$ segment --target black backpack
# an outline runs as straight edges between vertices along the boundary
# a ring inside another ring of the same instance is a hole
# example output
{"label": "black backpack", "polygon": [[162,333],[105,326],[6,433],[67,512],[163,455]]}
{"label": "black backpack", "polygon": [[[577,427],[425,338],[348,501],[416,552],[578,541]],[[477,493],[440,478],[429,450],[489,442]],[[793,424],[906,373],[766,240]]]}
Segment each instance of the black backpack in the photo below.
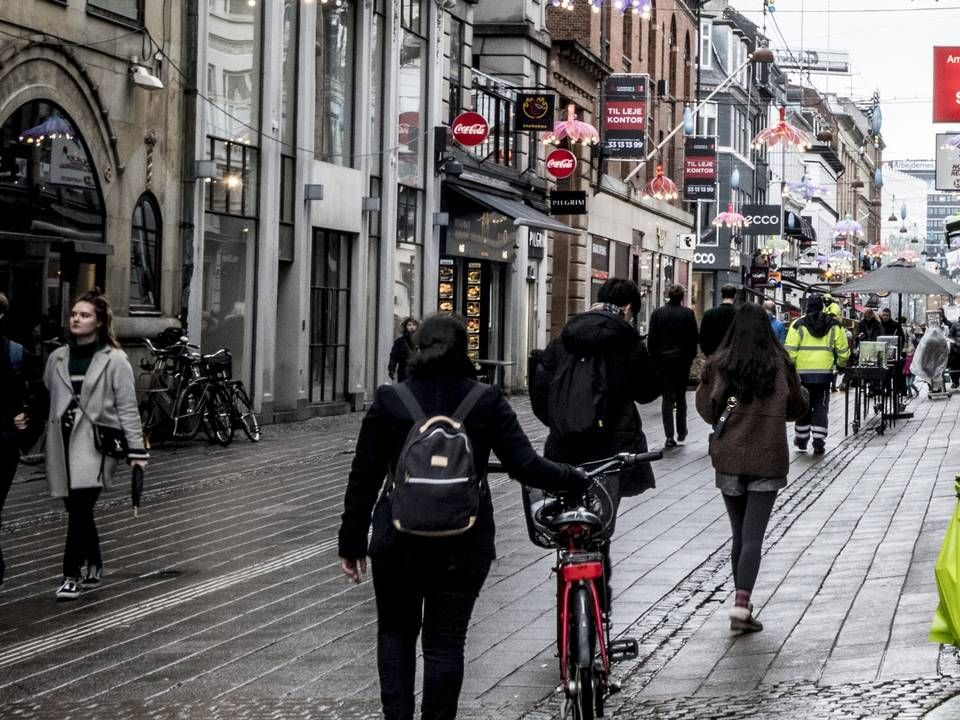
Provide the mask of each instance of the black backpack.
{"label": "black backpack", "polygon": [[420,536],[437,537],[460,535],[474,526],[479,511],[483,480],[477,472],[471,444],[462,422],[488,387],[477,382],[451,417],[442,415],[427,418],[413,394],[404,382],[393,387],[413,418],[414,423],[402,447],[393,476],[391,489],[392,523],[398,531]]}
{"label": "black backpack", "polygon": [[548,417],[551,431],[562,438],[573,439],[587,439],[591,436],[602,435],[608,430],[607,407],[607,392],[608,388],[606,363],[603,357],[571,353],[568,351],[550,382],[548,397]]}

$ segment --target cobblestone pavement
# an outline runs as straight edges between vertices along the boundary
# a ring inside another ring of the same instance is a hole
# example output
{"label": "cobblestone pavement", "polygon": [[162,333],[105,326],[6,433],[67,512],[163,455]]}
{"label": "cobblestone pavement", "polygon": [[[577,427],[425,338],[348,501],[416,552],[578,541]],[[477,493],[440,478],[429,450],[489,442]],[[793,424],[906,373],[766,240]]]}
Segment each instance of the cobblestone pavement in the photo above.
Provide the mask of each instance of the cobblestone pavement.
{"label": "cobblestone pavement", "polygon": [[[5,509],[2,538],[9,580],[0,590],[0,718],[108,717],[115,718],[378,718],[374,650],[375,620],[370,583],[349,587],[337,576],[335,536],[343,489],[360,415],[268,428],[260,445],[238,442],[226,449],[198,445],[160,450],[150,467],[142,517],[132,519],[124,487],[107,494],[98,507],[106,565],[105,585],[72,605],[54,603],[64,523],[61,507],[47,497],[34,469],[24,468]],[[615,632],[640,639],[641,658],[620,666],[624,691],[610,699],[610,715],[617,718],[824,717],[919,717],[960,690],[957,656],[925,641],[937,594],[931,569],[955,501],[951,479],[959,466],[955,436],[960,403],[915,401],[916,418],[880,435],[865,431],[842,442],[842,406],[834,394],[829,451],[823,458],[794,453],[790,484],[781,494],[768,532],[756,599],[765,631],[754,636],[732,637],[724,624],[730,600],[729,528],[705,450],[706,426],[694,418],[689,440],[657,465],[658,488],[623,503],[614,542]],[[499,556],[477,606],[469,638],[461,718],[547,720],[558,716],[551,554],[527,541],[516,483],[493,477]],[[658,403],[642,409],[651,446],[662,444]],[[523,398],[513,399],[524,425],[538,441],[544,436]]]}

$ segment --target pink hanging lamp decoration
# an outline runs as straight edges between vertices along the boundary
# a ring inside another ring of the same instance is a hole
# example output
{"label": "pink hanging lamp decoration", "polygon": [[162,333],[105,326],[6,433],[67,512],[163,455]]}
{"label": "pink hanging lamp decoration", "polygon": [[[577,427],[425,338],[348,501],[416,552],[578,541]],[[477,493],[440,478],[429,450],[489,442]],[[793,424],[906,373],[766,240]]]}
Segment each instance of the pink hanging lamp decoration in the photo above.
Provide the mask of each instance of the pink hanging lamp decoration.
{"label": "pink hanging lamp decoration", "polygon": [[598,143],[600,139],[598,130],[590,124],[576,119],[575,105],[570,103],[567,109],[567,119],[555,123],[552,131],[543,138],[543,142],[549,144],[559,144],[564,138],[568,138],[571,143],[594,144]]}
{"label": "pink hanging lamp decoration", "polygon": [[891,254],[889,250],[880,244],[874,244],[867,248],[865,254],[871,258],[880,259]]}
{"label": "pink hanging lamp decoration", "polygon": [[664,176],[663,165],[658,163],[656,171],[656,176],[645,185],[642,191],[643,197],[651,197],[660,200],[671,200],[676,199],[679,195],[677,185],[668,177]]}
{"label": "pink hanging lamp decoration", "polygon": [[779,109],[780,118],[778,123],[759,132],[754,138],[752,144],[754,148],[759,149],[765,144],[772,148],[781,142],[788,146],[793,146],[800,150],[807,150],[812,147],[812,143],[806,132],[788,123],[785,117],[785,106]]}
{"label": "pink hanging lamp decoration", "polygon": [[900,251],[897,255],[897,260],[902,260],[908,262],[916,262],[918,258],[918,254],[914,251],[909,249],[905,249]]}
{"label": "pink hanging lamp decoration", "polygon": [[749,224],[743,215],[735,211],[732,202],[727,205],[727,211],[719,213],[712,221],[712,225],[716,227],[727,227],[737,229],[741,228]]}
{"label": "pink hanging lamp decoration", "polygon": [[863,227],[860,223],[853,220],[848,213],[844,219],[835,224],[834,229],[834,239],[842,238],[847,239],[858,239],[863,237],[864,233]]}

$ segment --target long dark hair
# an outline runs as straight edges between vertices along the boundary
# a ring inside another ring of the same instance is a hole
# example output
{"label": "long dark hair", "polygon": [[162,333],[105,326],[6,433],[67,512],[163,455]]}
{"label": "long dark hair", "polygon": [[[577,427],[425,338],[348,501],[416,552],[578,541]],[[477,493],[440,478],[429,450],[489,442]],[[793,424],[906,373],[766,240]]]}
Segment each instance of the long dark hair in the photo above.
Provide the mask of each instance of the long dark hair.
{"label": "long dark hair", "polygon": [[440,376],[458,376],[475,377],[475,370],[467,354],[467,332],[463,319],[456,315],[434,314],[426,318],[420,326],[415,337],[417,350],[409,364],[409,373],[412,378],[422,379]]}
{"label": "long dark hair", "polygon": [[773,332],[769,316],[759,304],[747,303],[738,310],[720,348],[707,362],[705,373],[715,375],[725,386],[724,395],[735,395],[743,403],[749,403],[752,399],[766,397],[772,394],[775,388],[777,374],[782,371],[787,361],[786,353]]}
{"label": "long dark hair", "polygon": [[95,309],[97,320],[101,323],[98,334],[98,343],[102,346],[106,345],[117,349],[121,347],[116,335],[113,322],[114,318],[111,304],[100,288],[95,288],[82,294],[74,299],[71,308],[81,301],[91,304]]}

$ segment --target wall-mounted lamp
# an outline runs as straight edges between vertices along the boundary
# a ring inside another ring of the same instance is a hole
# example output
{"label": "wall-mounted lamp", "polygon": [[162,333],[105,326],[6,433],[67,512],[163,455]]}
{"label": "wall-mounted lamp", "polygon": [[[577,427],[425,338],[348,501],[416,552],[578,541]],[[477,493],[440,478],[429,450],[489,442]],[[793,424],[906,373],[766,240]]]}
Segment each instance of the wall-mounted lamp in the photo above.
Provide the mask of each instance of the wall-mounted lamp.
{"label": "wall-mounted lamp", "polygon": [[433,225],[437,227],[445,227],[449,225],[449,212],[433,212]]}
{"label": "wall-mounted lamp", "polygon": [[445,156],[440,164],[436,167],[436,174],[445,174],[450,177],[458,177],[462,175],[463,171],[463,164],[453,156]]}
{"label": "wall-mounted lamp", "polygon": [[306,184],[304,187],[304,197],[305,201],[323,200],[323,190],[324,186],[321,184]]}
{"label": "wall-mounted lamp", "polygon": [[213,160],[195,160],[193,165],[194,169],[194,179],[203,179],[207,181],[211,180],[217,176],[216,162]]}
{"label": "wall-mounted lamp", "polygon": [[381,197],[362,197],[362,211],[367,212],[379,212],[381,209]]}

